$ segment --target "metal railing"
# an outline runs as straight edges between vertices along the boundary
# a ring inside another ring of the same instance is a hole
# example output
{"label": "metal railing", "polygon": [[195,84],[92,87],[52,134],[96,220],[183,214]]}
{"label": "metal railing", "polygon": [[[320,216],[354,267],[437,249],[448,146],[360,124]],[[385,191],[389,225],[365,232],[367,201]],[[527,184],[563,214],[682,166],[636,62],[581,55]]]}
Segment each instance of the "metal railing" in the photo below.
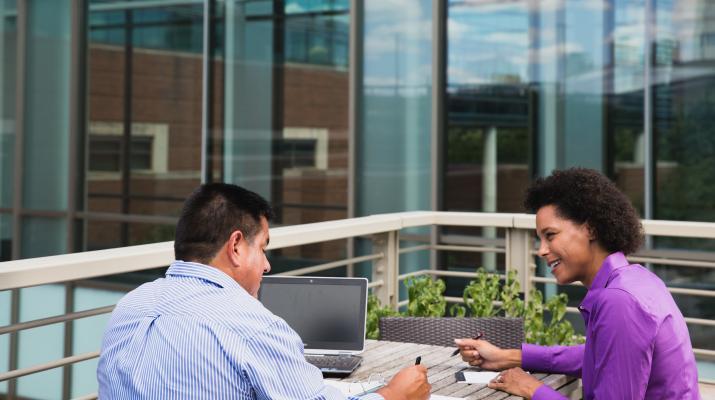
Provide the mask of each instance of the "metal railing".
{"label": "metal railing", "polygon": [[[338,260],[285,272],[284,275],[304,275],[370,261],[372,265],[372,274],[369,286],[382,303],[396,308],[407,303],[399,298],[399,282],[410,277],[420,275],[471,278],[475,273],[444,270],[440,265],[423,265],[424,269],[401,274],[399,263],[400,255],[427,251],[431,252],[444,251],[494,253],[505,255],[504,273],[514,269],[525,296],[535,283],[556,283],[555,279],[536,276],[534,237],[535,220],[533,215],[519,214],[436,212],[404,212],[341,220],[282,227],[272,229],[269,250],[273,250],[359,237],[368,239],[372,244],[371,254]],[[151,244],[6,262],[0,263],[0,291],[50,284],[81,281],[93,278],[166,266],[173,262],[173,242]],[[401,247],[400,233],[403,229],[433,226],[499,228],[505,231],[504,239],[490,239],[487,245],[454,244],[435,241],[430,243]],[[657,236],[715,239],[715,223],[663,221],[642,221],[646,235]],[[693,259],[689,252],[659,253],[650,251],[629,258],[632,262],[715,269],[715,253],[707,253],[706,259]],[[20,322],[0,327],[0,334],[16,335],[19,331],[59,323],[67,323],[81,318],[110,313],[113,305],[30,321]],[[78,362],[98,357],[99,351],[76,355],[72,354],[57,360],[21,369],[16,368],[0,374],[0,383],[53,368],[66,367]],[[715,290],[669,287],[672,294],[715,298]],[[687,324],[715,327],[715,320],[686,317]],[[711,358],[715,356],[715,350],[693,348],[695,355]],[[460,302],[462,298],[448,297],[449,302]],[[97,394],[89,394],[81,398],[95,398]],[[569,307],[567,312],[578,312],[577,308]]]}

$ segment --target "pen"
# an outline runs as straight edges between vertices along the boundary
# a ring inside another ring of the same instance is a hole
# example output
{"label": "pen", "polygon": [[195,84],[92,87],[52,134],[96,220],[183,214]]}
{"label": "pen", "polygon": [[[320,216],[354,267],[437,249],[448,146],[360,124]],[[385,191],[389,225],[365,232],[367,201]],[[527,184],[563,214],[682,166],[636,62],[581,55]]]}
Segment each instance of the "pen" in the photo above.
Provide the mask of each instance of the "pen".
{"label": "pen", "polygon": [[[471,339],[476,340],[477,340],[481,339],[484,335],[483,336],[483,332],[479,332],[476,336]],[[458,347],[452,354],[452,356],[459,354],[460,350]]]}
{"label": "pen", "polygon": [[418,356],[415,361],[415,365],[420,365],[421,361],[421,356]]}

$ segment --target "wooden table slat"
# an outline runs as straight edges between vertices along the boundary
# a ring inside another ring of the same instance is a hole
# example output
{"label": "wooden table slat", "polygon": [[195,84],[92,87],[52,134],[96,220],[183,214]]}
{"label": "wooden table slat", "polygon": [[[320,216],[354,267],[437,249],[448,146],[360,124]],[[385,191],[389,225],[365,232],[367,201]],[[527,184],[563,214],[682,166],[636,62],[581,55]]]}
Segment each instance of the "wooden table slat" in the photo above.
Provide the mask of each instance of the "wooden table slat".
{"label": "wooden table slat", "polygon": [[[411,343],[406,343],[379,341],[370,340],[366,345],[366,350],[362,355],[363,361],[360,367],[350,376],[342,380],[352,382],[365,381],[380,377],[386,381],[390,380],[395,373],[405,367],[413,365],[417,356],[422,356],[422,364],[428,368],[428,377],[432,387],[432,393],[447,396],[476,400],[489,399],[489,400],[516,399],[520,398],[506,393],[489,389],[486,385],[468,384],[456,382],[455,373],[469,366],[457,356],[451,357],[454,348]],[[546,384],[555,389],[562,389],[567,396],[575,389],[579,388],[575,378],[557,374],[546,374],[536,373],[532,375],[541,380]]]}

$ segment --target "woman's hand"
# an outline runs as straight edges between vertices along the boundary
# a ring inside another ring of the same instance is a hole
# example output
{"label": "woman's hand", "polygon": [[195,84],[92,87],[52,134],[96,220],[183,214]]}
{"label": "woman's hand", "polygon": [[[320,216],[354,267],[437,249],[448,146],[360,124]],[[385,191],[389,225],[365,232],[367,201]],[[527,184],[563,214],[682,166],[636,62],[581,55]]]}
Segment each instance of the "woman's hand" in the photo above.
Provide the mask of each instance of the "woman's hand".
{"label": "woman's hand", "polygon": [[508,393],[526,398],[531,399],[536,391],[543,383],[521,369],[517,367],[502,372],[488,384],[488,387],[494,389],[503,391]]}
{"label": "woman's hand", "polygon": [[500,371],[501,370],[521,366],[521,350],[511,349],[502,349],[493,345],[486,340],[462,339],[454,339],[459,349],[463,360],[467,362],[472,366],[477,366],[484,369]]}

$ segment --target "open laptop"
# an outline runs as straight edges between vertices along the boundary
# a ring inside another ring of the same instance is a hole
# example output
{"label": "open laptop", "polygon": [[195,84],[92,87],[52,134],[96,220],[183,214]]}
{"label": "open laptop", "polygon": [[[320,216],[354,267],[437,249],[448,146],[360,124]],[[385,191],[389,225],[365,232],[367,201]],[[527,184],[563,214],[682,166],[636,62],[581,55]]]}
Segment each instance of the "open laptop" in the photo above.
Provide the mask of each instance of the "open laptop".
{"label": "open laptop", "polygon": [[263,278],[259,295],[259,299],[267,309],[284,319],[299,335],[304,343],[306,359],[320,369],[324,376],[347,376],[359,366],[362,357],[356,355],[364,350],[367,306],[367,278],[295,277],[268,276]]}

